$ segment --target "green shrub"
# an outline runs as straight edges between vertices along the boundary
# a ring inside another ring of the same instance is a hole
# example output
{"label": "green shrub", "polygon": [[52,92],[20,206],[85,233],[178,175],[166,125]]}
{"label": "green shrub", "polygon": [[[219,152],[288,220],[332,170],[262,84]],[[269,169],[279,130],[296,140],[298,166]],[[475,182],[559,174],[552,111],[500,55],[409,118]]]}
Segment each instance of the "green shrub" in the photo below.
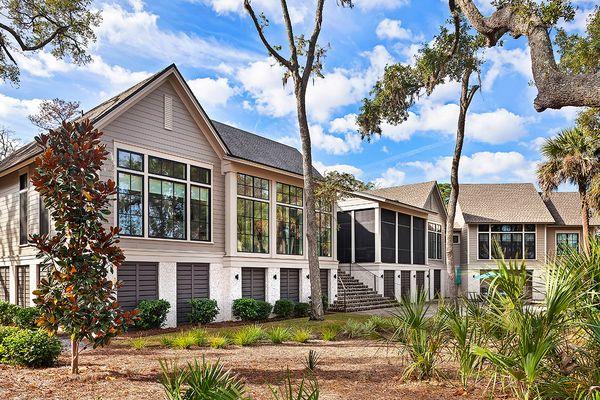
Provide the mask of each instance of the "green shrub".
{"label": "green shrub", "polygon": [[191,299],[190,302],[191,307],[190,320],[191,323],[207,324],[213,322],[216,318],[220,311],[216,300],[212,299],[199,298],[197,299]]}
{"label": "green shrub", "polygon": [[29,366],[30,367],[42,367],[51,366],[55,364],[61,351],[61,344],[58,338],[51,336],[46,332],[42,330],[37,330],[33,331],[27,330],[20,330],[4,338],[2,345],[4,349],[2,362],[6,363]]}
{"label": "green shrub", "polygon": [[233,341],[235,345],[242,346],[250,346],[255,344],[259,341],[264,337],[264,333],[263,329],[259,326],[255,325],[250,325],[240,329],[233,334]]}
{"label": "green shrub", "polygon": [[324,311],[327,311],[329,307],[329,300],[327,295],[322,295],[322,302]]}
{"label": "green shrub", "polygon": [[14,316],[19,306],[4,301],[0,301],[0,325],[6,326],[14,324]]}
{"label": "green shrub", "polygon": [[348,319],[343,328],[343,334],[349,338],[360,338],[371,337],[374,333],[374,325],[369,323],[362,323],[352,319]]}
{"label": "green shrub", "polygon": [[158,300],[142,300],[138,305],[139,314],[138,315],[139,319],[134,326],[139,329],[158,329],[162,327],[166,320],[167,314],[171,307],[168,301],[160,299]]}
{"label": "green shrub", "polygon": [[295,307],[295,302],[285,299],[281,299],[276,301],[273,309],[273,312],[276,316],[284,318],[289,318],[293,316]]}
{"label": "green shrub", "polygon": [[15,325],[22,329],[37,329],[37,325],[36,321],[40,316],[40,310],[36,307],[17,307],[14,314],[13,321]]}
{"label": "green shrub", "polygon": [[290,336],[290,332],[289,329],[279,326],[277,326],[267,331],[267,336],[268,336],[272,343],[277,344],[283,343],[285,341],[289,340]]}
{"label": "green shrub", "polygon": [[135,349],[138,350],[140,350],[146,348],[148,345],[148,340],[142,337],[138,337],[130,340],[130,346]]}
{"label": "green shrub", "polygon": [[170,347],[177,349],[188,349],[196,344],[196,337],[190,332],[184,333],[179,334],[172,338]]}
{"label": "green shrub", "polygon": [[202,329],[195,329],[191,331],[188,334],[192,336],[194,341],[194,345],[199,346],[204,346],[208,344],[208,334],[206,330]]}
{"label": "green shrub", "polygon": [[166,347],[172,347],[173,345],[173,337],[168,335],[164,335],[166,336],[161,336],[160,339],[161,344]]}
{"label": "green shrub", "polygon": [[272,309],[272,307],[270,303],[253,299],[243,298],[234,300],[232,307],[232,315],[244,321],[259,321],[268,319]]}
{"label": "green shrub", "polygon": [[312,333],[310,329],[306,328],[297,328],[293,333],[292,337],[293,341],[300,343],[305,343],[309,341],[307,340],[310,340]]}
{"label": "green shrub", "polygon": [[307,317],[309,314],[309,304],[307,303],[296,303],[294,309],[294,315],[297,317]]}
{"label": "green shrub", "polygon": [[229,343],[230,342],[228,338],[224,336],[218,335],[209,338],[209,343],[210,347],[217,349],[225,348]]}
{"label": "green shrub", "polygon": [[367,321],[368,324],[373,327],[375,331],[383,333],[388,332],[386,333],[391,333],[395,331],[396,327],[394,323],[394,319],[386,317],[378,316],[371,316]]}
{"label": "green shrub", "polygon": [[322,336],[323,341],[334,341],[337,337],[341,329],[338,325],[330,325],[332,326],[327,326],[323,328],[321,332]]}

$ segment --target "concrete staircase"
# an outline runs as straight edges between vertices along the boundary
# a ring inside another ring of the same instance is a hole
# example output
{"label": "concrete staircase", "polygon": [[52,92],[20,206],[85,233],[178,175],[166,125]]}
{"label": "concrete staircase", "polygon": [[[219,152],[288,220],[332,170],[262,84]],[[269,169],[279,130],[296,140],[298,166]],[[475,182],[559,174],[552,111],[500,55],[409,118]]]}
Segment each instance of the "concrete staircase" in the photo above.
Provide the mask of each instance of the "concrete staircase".
{"label": "concrete staircase", "polygon": [[347,273],[338,270],[337,274],[338,278],[337,286],[338,290],[337,298],[329,308],[330,311],[343,312],[349,312],[369,310],[393,307],[399,304],[396,300],[385,297],[378,293]]}

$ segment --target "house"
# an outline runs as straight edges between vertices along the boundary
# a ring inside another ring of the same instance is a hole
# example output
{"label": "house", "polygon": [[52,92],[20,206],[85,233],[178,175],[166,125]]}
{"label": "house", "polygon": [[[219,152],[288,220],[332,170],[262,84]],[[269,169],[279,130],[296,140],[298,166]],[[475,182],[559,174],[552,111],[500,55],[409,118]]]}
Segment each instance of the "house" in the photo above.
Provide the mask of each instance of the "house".
{"label": "house", "polygon": [[446,209],[436,182],[427,182],[353,193],[351,197],[339,201],[337,214],[338,228],[337,250],[340,270],[353,276],[386,298],[399,298],[406,297],[414,300],[418,294],[424,291],[430,299],[445,294],[446,281],[444,241],[445,233]]}
{"label": "house", "polygon": [[[525,261],[528,275],[527,290],[530,297],[537,299],[543,298],[543,266],[569,247],[580,250],[582,230],[581,216],[578,193],[570,192],[554,192],[545,200],[532,183],[503,183],[499,184],[461,184],[455,223],[455,245],[459,255],[455,260],[460,269],[459,277],[463,294],[473,295],[486,294],[488,289],[488,281],[481,278],[489,271],[497,268],[495,258],[500,257],[499,248],[507,259],[519,258]],[[600,228],[600,219],[596,216],[591,221],[592,230]]]}
{"label": "house", "polygon": [[[127,260],[114,276],[125,283],[118,291],[118,300],[125,309],[132,309],[143,299],[166,299],[171,305],[167,327],[187,322],[190,298],[205,297],[216,299],[220,309],[219,320],[230,320],[233,299],[245,297],[274,302],[281,298],[308,302],[310,288],[306,247],[301,154],[296,149],[228,125],[210,120],[174,64],[85,113],[81,118],[89,118],[98,129],[104,132],[103,141],[111,155],[101,171],[101,178],[117,181],[118,193],[112,207],[111,224],[121,227],[121,244]],[[29,181],[34,159],[41,149],[31,142],[0,163],[0,299],[27,306],[32,304],[32,293],[44,272],[39,269],[35,249],[26,241],[29,234],[49,231],[51,227],[47,212]],[[319,249],[322,287],[329,299],[335,299],[337,287],[335,276],[338,266],[336,250],[336,212],[332,206],[319,208]]]}

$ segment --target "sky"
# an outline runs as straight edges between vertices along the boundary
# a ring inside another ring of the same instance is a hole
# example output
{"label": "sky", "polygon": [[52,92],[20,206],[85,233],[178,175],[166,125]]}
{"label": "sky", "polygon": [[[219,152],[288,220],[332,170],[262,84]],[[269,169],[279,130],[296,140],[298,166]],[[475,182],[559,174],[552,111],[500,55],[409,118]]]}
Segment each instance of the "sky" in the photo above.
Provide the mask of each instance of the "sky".
{"label": "sky", "polygon": [[[296,147],[300,147],[292,88],[282,82],[282,68],[269,58],[239,0],[186,0],[152,1],[131,0],[127,1],[94,1],[94,8],[102,13],[103,22],[96,30],[98,40],[88,49],[93,61],[81,67],[56,59],[45,51],[18,56],[22,82],[18,86],[0,83],[0,124],[11,130],[24,142],[31,140],[37,132],[26,116],[34,113],[42,100],[56,97],[81,102],[82,110],[87,110],[172,63],[176,64],[210,117]],[[328,47],[323,78],[315,78],[307,90],[307,105],[315,165],[321,171],[336,170],[353,173],[359,178],[383,187],[430,180],[448,181],[454,144],[460,87],[457,82],[447,82],[437,88],[430,97],[421,97],[411,110],[408,120],[398,126],[384,125],[382,135],[368,142],[361,140],[354,121],[362,102],[387,65],[399,62],[411,64],[419,47],[431,39],[448,17],[447,0],[356,0],[354,9],[341,8],[332,0],[327,0],[320,44]],[[532,84],[529,51],[526,40],[507,37],[503,46],[485,50],[480,89],[473,100],[468,117],[460,174],[461,182],[535,182],[535,168],[541,158],[539,147],[544,139],[573,124],[578,109],[572,107],[538,113],[532,106],[537,91]],[[255,11],[264,11],[270,23],[266,34],[272,43],[286,45],[279,0],[252,0]],[[288,0],[296,33],[311,33],[314,16],[314,1]],[[577,0],[576,19],[563,25],[571,33],[584,33],[586,20],[597,0]],[[484,14],[493,10],[488,0],[476,0]]]}

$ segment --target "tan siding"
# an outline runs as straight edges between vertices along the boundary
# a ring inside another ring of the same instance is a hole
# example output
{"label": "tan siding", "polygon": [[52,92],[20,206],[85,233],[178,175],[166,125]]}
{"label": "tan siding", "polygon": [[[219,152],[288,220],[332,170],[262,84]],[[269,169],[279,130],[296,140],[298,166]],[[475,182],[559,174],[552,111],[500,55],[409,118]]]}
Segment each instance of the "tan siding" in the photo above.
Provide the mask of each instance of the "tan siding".
{"label": "tan siding", "polygon": [[574,233],[577,232],[580,236],[579,238],[581,246],[582,234],[582,229],[573,227],[548,227],[547,230],[548,239],[547,244],[548,257],[552,257],[556,255],[556,234],[559,232],[570,232]]}
{"label": "tan siding", "polygon": [[[442,228],[442,244],[445,240],[445,232],[446,230],[445,223],[446,225],[444,206],[439,198],[433,190],[427,201],[427,205],[425,206],[438,213],[436,214],[429,214],[428,221],[440,224]],[[442,249],[442,260],[433,260],[429,259],[429,265],[436,267],[445,267],[445,247],[443,244]]]}
{"label": "tan siding", "polygon": [[[141,250],[146,249],[172,251],[186,251],[220,253],[224,252],[224,177],[221,172],[221,161],[177,94],[170,82],[166,82],[145,97],[110,123],[103,129],[108,151],[114,154],[114,142],[118,142],[184,158],[195,161],[213,164],[213,236],[214,244],[190,243],[162,240],[122,239],[122,245],[124,249],[133,248]],[[164,95],[173,96],[173,130],[165,130],[164,125]],[[115,179],[114,170],[114,163],[112,159],[107,162],[103,177]],[[147,219],[147,209],[144,215]]]}

